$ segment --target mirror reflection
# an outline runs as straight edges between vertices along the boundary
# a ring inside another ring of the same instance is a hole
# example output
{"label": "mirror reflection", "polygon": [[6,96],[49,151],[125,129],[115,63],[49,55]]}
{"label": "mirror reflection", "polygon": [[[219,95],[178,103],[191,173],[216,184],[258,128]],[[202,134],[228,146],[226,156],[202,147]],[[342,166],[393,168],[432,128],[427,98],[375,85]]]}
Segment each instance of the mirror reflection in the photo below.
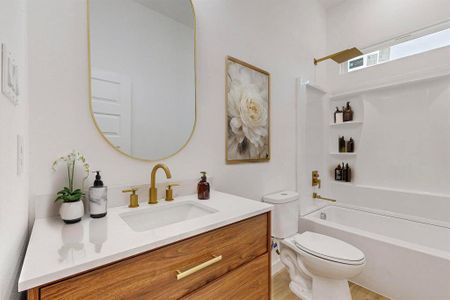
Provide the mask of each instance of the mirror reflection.
{"label": "mirror reflection", "polygon": [[90,55],[91,77],[91,105],[93,117],[97,127],[110,144],[121,152],[135,158],[146,160],[157,160],[173,155],[186,145],[193,131],[196,117],[195,80],[195,18],[190,0],[89,0]]}

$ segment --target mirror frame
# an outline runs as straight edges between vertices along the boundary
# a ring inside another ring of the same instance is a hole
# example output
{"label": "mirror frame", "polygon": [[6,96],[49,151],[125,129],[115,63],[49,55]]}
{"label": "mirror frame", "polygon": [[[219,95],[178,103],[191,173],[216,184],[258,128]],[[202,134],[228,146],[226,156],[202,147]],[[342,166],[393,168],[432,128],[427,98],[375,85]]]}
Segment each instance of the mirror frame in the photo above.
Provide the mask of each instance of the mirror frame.
{"label": "mirror frame", "polygon": [[109,139],[103,134],[94,116],[93,108],[92,95],[92,73],[91,50],[91,33],[90,15],[91,17],[90,6],[91,0],[86,0],[86,9],[87,27],[88,73],[88,96],[89,108],[90,116],[98,132],[103,139],[116,151],[124,155],[129,158],[140,161],[145,162],[152,162],[165,160],[174,156],[181,152],[190,142],[194,134],[196,128],[197,122],[198,109],[197,98],[197,21],[193,0],[189,0],[192,9],[192,13],[194,20],[194,106],[194,120],[192,130],[188,138],[184,144],[175,152],[169,155],[160,158],[152,159],[148,159],[137,157],[125,152],[113,145]]}

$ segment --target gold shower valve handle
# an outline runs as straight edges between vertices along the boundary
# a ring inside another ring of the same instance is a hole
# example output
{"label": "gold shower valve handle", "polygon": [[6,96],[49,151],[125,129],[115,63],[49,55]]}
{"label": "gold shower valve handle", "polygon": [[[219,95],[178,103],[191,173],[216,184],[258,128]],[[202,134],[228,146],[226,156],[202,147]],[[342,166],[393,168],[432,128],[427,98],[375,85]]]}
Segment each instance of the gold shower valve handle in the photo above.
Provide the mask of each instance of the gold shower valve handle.
{"label": "gold shower valve handle", "polygon": [[138,195],[136,194],[137,188],[129,188],[131,189],[126,189],[121,192],[126,193],[131,193],[130,196],[130,201],[129,208],[135,208],[139,207],[139,204]]}
{"label": "gold shower valve handle", "polygon": [[321,181],[319,177],[320,177],[319,172],[317,170],[313,170],[315,171],[312,171],[312,186],[315,187],[313,186],[318,186],[319,190],[321,187]]}

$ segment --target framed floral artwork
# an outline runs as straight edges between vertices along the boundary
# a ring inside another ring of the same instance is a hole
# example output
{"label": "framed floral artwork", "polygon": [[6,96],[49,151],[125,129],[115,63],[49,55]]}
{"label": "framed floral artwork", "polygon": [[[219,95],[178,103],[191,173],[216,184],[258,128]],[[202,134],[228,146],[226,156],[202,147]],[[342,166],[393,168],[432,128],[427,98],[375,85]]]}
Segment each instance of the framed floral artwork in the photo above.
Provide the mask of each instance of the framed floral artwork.
{"label": "framed floral artwork", "polygon": [[261,69],[232,57],[227,57],[226,62],[226,83],[225,87],[226,109],[226,162],[230,164],[248,162],[261,162],[270,160],[270,73]]}

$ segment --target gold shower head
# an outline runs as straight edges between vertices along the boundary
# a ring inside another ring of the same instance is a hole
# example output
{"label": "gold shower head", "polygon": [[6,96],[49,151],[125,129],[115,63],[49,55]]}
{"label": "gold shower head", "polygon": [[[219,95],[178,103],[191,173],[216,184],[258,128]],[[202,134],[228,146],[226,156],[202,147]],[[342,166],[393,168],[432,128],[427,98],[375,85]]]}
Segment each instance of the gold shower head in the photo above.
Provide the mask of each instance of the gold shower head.
{"label": "gold shower head", "polygon": [[333,60],[337,63],[339,64],[347,61],[351,59],[359,56],[364,54],[361,51],[355,47],[352,48],[348,49],[347,49],[327,56],[319,59],[314,59],[314,64],[317,65],[318,63],[328,59],[332,59]]}

